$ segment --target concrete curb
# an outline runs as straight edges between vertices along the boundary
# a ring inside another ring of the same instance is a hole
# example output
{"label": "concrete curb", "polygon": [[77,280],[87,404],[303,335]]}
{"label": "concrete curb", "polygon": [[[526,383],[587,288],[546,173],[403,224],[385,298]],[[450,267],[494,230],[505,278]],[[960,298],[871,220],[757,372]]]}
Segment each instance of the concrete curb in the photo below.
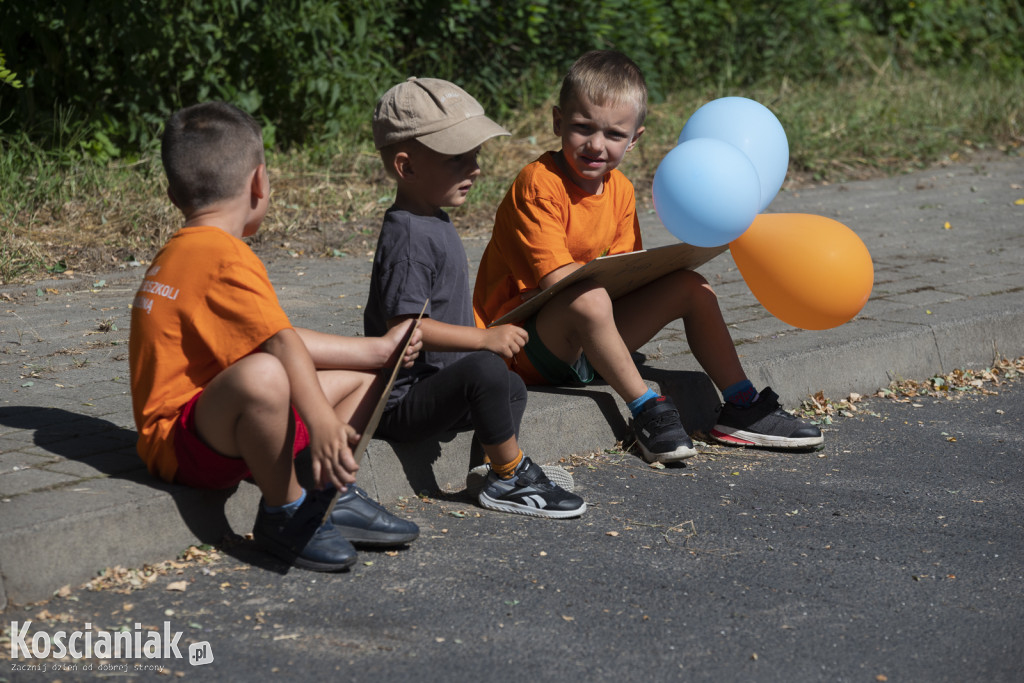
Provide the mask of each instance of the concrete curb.
{"label": "concrete curb", "polygon": [[[260,492],[248,483],[233,493],[216,494],[163,485],[148,476],[134,452],[134,436],[126,378],[127,307],[142,272],[117,274],[102,288],[54,282],[54,294],[13,298],[0,303],[0,380],[6,396],[0,406],[0,606],[43,600],[64,584],[81,584],[109,565],[137,566],[170,558],[194,542],[216,542],[228,531],[248,533]],[[994,358],[1024,356],[1024,300],[1021,275],[1024,270],[1024,208],[1013,206],[1024,180],[1024,160],[1007,158],[980,169],[960,167],[780,196],[773,209],[837,216],[864,238],[876,262],[875,293],[860,317],[837,329],[814,333],[794,330],[768,316],[753,299],[727,255],[700,269],[716,288],[749,376],[758,387],[770,385],[790,407],[819,390],[832,398],[871,393],[896,378],[922,378],[957,368],[988,367]],[[520,441],[536,461],[548,464],[570,454],[600,451],[629,436],[624,406],[605,386],[574,390],[532,390]],[[369,262],[355,258],[344,261],[282,261],[270,264],[271,277],[294,324],[358,335]],[[360,484],[385,503],[426,490],[460,491],[473,460],[469,433],[413,447],[374,441],[361,472]],[[708,429],[719,397],[688,351],[679,329],[668,329],[644,350],[642,373],[651,385],[676,398],[689,431]],[[95,336],[96,321],[115,322],[119,332]],[[470,262],[477,263],[483,242],[467,240]],[[950,215],[957,222],[952,232],[941,228]],[[657,220],[645,215],[645,234]]]}

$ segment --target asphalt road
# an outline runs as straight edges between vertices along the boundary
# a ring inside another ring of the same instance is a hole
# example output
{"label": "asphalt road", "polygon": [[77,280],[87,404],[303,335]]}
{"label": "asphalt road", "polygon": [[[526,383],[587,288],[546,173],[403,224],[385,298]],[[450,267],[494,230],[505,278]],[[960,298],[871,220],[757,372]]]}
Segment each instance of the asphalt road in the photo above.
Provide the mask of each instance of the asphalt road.
{"label": "asphalt road", "polygon": [[[90,680],[98,677],[141,680],[462,681],[1020,681],[1024,675],[1024,496],[1021,485],[1024,468],[1024,385],[1001,386],[998,396],[962,395],[956,400],[926,398],[903,404],[876,398],[858,404],[857,416],[836,420],[819,452],[788,454],[707,447],[685,466],[655,471],[633,455],[608,453],[575,460],[576,489],[588,500],[589,512],[578,520],[546,521],[484,511],[460,498],[407,501],[401,513],[420,522],[424,534],[411,548],[395,553],[364,553],[353,570],[340,576],[281,570],[242,542],[225,551],[161,569],[144,588],[128,592],[110,581],[102,591],[75,589],[62,598],[5,612],[1,659],[11,656],[11,622],[34,622],[28,632],[82,629],[87,621],[94,632],[157,627],[183,632],[178,644],[185,658],[188,644],[206,642],[214,661],[194,667],[185,659],[106,660],[63,660],[75,670],[52,671],[53,660],[0,661],[0,681]],[[12,670],[26,664],[51,664],[48,672]],[[164,674],[135,671],[135,665],[166,667]]]}

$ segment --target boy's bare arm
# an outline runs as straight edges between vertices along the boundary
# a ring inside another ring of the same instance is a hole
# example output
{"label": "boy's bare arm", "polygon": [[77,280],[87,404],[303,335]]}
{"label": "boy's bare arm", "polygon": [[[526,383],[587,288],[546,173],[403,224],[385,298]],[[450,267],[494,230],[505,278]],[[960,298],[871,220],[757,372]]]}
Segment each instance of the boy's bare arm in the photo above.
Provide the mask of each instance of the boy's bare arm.
{"label": "boy's bare arm", "polygon": [[[413,319],[405,324],[393,326],[383,337],[349,337],[322,333],[312,330],[301,328],[295,330],[305,345],[316,369],[324,370],[333,369],[367,370],[393,366],[410,325],[414,324]],[[406,350],[403,365],[409,367],[422,348],[421,330],[417,329],[413,334],[412,339]]]}
{"label": "boy's bare arm", "polygon": [[583,266],[574,262],[557,268],[549,273],[540,280],[537,288],[523,291],[520,296],[522,301],[528,301],[578,269]]}
{"label": "boy's bare arm", "polygon": [[353,428],[338,418],[322,390],[313,361],[302,338],[294,329],[283,329],[261,345],[262,350],[273,355],[280,360],[288,376],[291,389],[291,400],[310,432],[313,475],[316,482],[341,488],[354,481],[358,466],[353,457],[351,448],[358,440],[359,436]]}
{"label": "boy's bare arm", "polygon": [[[507,359],[518,353],[528,340],[528,334],[522,328],[512,325],[502,325],[485,329],[463,325],[455,325],[424,317],[420,323],[424,348],[435,351],[467,351],[488,350]],[[397,317],[387,322],[392,330],[404,321],[405,317]]]}
{"label": "boy's bare arm", "polygon": [[544,276],[539,282],[539,290],[543,290],[548,288],[577,270],[583,266],[577,263],[571,263],[559,267]]}

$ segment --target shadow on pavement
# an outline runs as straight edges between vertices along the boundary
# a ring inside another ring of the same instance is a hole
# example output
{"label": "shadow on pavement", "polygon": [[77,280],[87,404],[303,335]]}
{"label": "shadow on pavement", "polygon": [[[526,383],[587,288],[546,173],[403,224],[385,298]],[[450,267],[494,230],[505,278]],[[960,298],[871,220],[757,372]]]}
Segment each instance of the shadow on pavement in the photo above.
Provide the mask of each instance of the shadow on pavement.
{"label": "shadow on pavement", "polygon": [[[225,509],[228,500],[239,487],[222,490],[202,490],[163,482],[149,474],[135,450],[137,432],[96,417],[78,414],[63,409],[32,406],[10,406],[0,408],[0,425],[33,432],[33,443],[46,451],[70,461],[80,462],[94,468],[98,474],[131,482],[168,494],[172,498],[185,525],[201,543],[215,545],[240,560],[277,573],[287,573],[289,568],[263,552],[250,540],[245,539],[231,528]],[[247,481],[239,486],[252,486]]]}
{"label": "shadow on pavement", "polygon": [[639,366],[640,373],[644,380],[656,383],[660,392],[671,397],[675,403],[684,427],[688,433],[709,432],[713,426],[721,400],[718,391],[708,376],[702,372],[669,370],[652,367],[644,364]]}

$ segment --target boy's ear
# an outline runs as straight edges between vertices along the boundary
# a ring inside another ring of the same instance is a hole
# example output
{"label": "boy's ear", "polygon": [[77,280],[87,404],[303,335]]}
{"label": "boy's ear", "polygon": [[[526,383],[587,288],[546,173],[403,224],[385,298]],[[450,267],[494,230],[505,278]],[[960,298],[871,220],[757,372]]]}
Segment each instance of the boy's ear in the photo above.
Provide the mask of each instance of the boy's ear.
{"label": "boy's ear", "polygon": [[256,198],[262,199],[269,193],[269,181],[265,164],[260,164],[254,171],[251,179],[250,188],[251,195]]}
{"label": "boy's ear", "polygon": [[559,106],[554,106],[552,110],[552,122],[553,132],[555,136],[561,137],[561,129],[562,113]]}
{"label": "boy's ear", "polygon": [[646,127],[640,126],[635,132],[627,148],[627,151],[631,150],[637,143],[641,136],[645,130]]}
{"label": "boy's ear", "polygon": [[396,178],[403,180],[410,180],[414,173],[412,162],[412,158],[407,151],[398,151],[393,158],[393,170]]}
{"label": "boy's ear", "polygon": [[182,208],[174,196],[170,185],[168,185],[167,190],[167,195],[172,204],[177,208],[180,209]]}

